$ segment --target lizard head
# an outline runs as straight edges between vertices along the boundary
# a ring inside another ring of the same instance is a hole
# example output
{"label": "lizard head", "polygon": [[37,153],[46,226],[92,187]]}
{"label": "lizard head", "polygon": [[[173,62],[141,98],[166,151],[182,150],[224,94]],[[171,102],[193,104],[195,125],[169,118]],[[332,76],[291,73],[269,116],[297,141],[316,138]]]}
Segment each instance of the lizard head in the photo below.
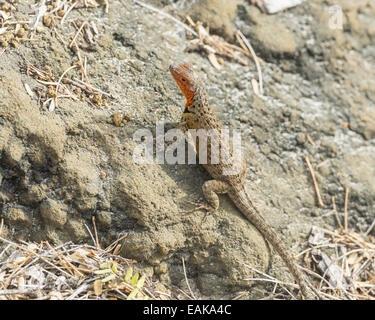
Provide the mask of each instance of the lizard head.
{"label": "lizard head", "polygon": [[199,85],[199,79],[193,69],[191,65],[185,64],[175,65],[171,64],[169,68],[170,72],[177,84],[187,100],[186,106],[188,107],[192,105],[196,91]]}

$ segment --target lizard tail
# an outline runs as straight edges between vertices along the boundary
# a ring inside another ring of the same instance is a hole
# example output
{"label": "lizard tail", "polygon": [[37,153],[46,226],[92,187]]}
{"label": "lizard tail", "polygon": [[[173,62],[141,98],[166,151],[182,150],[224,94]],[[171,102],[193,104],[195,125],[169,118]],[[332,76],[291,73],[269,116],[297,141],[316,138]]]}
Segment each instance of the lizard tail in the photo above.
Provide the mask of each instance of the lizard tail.
{"label": "lizard tail", "polygon": [[265,219],[259,212],[248,195],[246,190],[243,187],[241,190],[229,193],[230,197],[237,207],[246,217],[258,230],[263,236],[274,248],[284,261],[300,287],[303,297],[311,300],[312,296],[311,290],[308,287],[306,282],[294,259],[287,248],[274,230],[267,222]]}

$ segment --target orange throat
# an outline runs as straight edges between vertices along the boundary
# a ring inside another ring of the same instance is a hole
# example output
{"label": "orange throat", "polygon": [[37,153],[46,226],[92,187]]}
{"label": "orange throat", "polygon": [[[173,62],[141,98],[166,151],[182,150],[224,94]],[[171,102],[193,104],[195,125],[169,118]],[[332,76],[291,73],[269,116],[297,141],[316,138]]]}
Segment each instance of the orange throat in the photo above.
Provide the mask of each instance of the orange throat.
{"label": "orange throat", "polygon": [[176,82],[178,85],[181,91],[185,97],[187,101],[186,104],[186,106],[188,106],[192,105],[195,93],[195,91],[190,87],[192,86],[186,85],[186,84],[176,80]]}
{"label": "orange throat", "polygon": [[195,90],[192,84],[192,80],[189,74],[188,70],[185,69],[187,65],[183,64],[176,67],[172,66],[170,68],[170,72],[181,91],[185,97],[187,101],[185,106],[190,106],[192,105],[195,93]]}

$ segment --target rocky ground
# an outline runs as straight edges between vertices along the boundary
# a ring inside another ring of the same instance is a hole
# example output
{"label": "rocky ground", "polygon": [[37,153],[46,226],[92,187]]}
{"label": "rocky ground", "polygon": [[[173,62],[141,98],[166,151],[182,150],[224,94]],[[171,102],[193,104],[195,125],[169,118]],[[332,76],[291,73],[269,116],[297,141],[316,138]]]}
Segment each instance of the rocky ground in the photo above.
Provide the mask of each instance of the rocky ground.
{"label": "rocky ground", "polygon": [[[243,149],[248,169],[247,186],[260,210],[295,254],[301,251],[313,225],[335,230],[338,226],[331,207],[333,197],[342,220],[345,201],[345,189],[349,190],[347,214],[349,228],[366,231],[375,218],[375,2],[368,0],[339,2],[344,13],[342,30],[330,28],[330,7],[338,3],[333,0],[306,1],[302,5],[271,16],[265,14],[245,0],[149,1],[152,5],[169,13],[183,21],[186,14],[209,25],[212,32],[235,44],[234,32],[239,29],[251,42],[262,63],[264,97],[255,96],[250,79],[257,79],[256,67],[249,58],[249,67],[228,59],[220,70],[213,68],[204,53],[186,53],[189,42],[184,29],[173,21],[128,0],[110,1],[108,7],[74,8],[61,24],[61,17],[43,21],[34,33],[34,40],[11,46],[0,50],[0,216],[3,220],[2,236],[16,240],[40,241],[47,240],[55,244],[71,241],[92,243],[87,227],[91,228],[94,215],[100,242],[105,246],[126,233],[120,254],[138,261],[143,272],[169,286],[178,287],[187,292],[181,257],[185,259],[189,282],[196,296],[208,298],[232,298],[246,289],[248,298],[260,298],[271,292],[274,286],[243,279],[258,276],[246,264],[284,281],[293,281],[290,274],[279,256],[271,250],[257,230],[245,220],[227,197],[221,197],[221,208],[202,222],[204,213],[184,214],[202,194],[200,186],[210,177],[197,165],[136,165],[131,155],[137,143],[133,141],[133,133],[140,128],[154,130],[157,121],[172,125],[179,120],[184,100],[168,71],[170,62],[191,63],[206,83],[211,103],[225,124],[242,131]],[[56,93],[49,83],[56,83],[63,74],[70,79],[80,78],[83,68],[68,69],[81,59],[91,86],[101,90],[92,92],[64,83],[76,98],[57,98],[58,105],[51,104]],[[39,1],[21,1],[13,13],[15,20],[30,20],[38,11]],[[78,37],[79,51],[68,45],[84,20],[95,26],[91,41]],[[307,155],[312,163],[325,207],[319,207],[310,173],[304,159]],[[126,121],[113,121],[119,114],[126,115]],[[43,78],[33,67],[44,72]]]}

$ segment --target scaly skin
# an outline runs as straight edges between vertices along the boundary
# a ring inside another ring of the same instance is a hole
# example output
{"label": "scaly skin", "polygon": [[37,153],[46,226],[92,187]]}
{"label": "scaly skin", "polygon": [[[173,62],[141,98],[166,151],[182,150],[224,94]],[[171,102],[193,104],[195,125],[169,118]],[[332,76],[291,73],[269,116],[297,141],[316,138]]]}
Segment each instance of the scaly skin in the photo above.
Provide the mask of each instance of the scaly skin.
{"label": "scaly skin", "polygon": [[[294,259],[277,234],[258,211],[245,189],[246,163],[241,159],[238,163],[242,166],[236,175],[227,175],[223,174],[223,169],[231,166],[223,163],[221,158],[217,164],[211,164],[211,139],[208,139],[207,146],[207,164],[202,165],[214,179],[205,182],[202,189],[205,197],[208,203],[204,208],[211,212],[216,211],[219,206],[219,198],[217,194],[223,194],[227,193],[237,207],[271,244],[282,258],[288,267],[300,287],[303,297],[309,299],[313,297],[311,290],[309,289],[303,276],[296,264]],[[219,138],[222,126],[211,109],[205,87],[191,66],[186,64],[182,64],[177,66],[171,65],[169,69],[177,84],[187,100],[179,125],[182,130],[195,129],[217,130]],[[199,140],[196,138],[196,150],[199,156]]]}

